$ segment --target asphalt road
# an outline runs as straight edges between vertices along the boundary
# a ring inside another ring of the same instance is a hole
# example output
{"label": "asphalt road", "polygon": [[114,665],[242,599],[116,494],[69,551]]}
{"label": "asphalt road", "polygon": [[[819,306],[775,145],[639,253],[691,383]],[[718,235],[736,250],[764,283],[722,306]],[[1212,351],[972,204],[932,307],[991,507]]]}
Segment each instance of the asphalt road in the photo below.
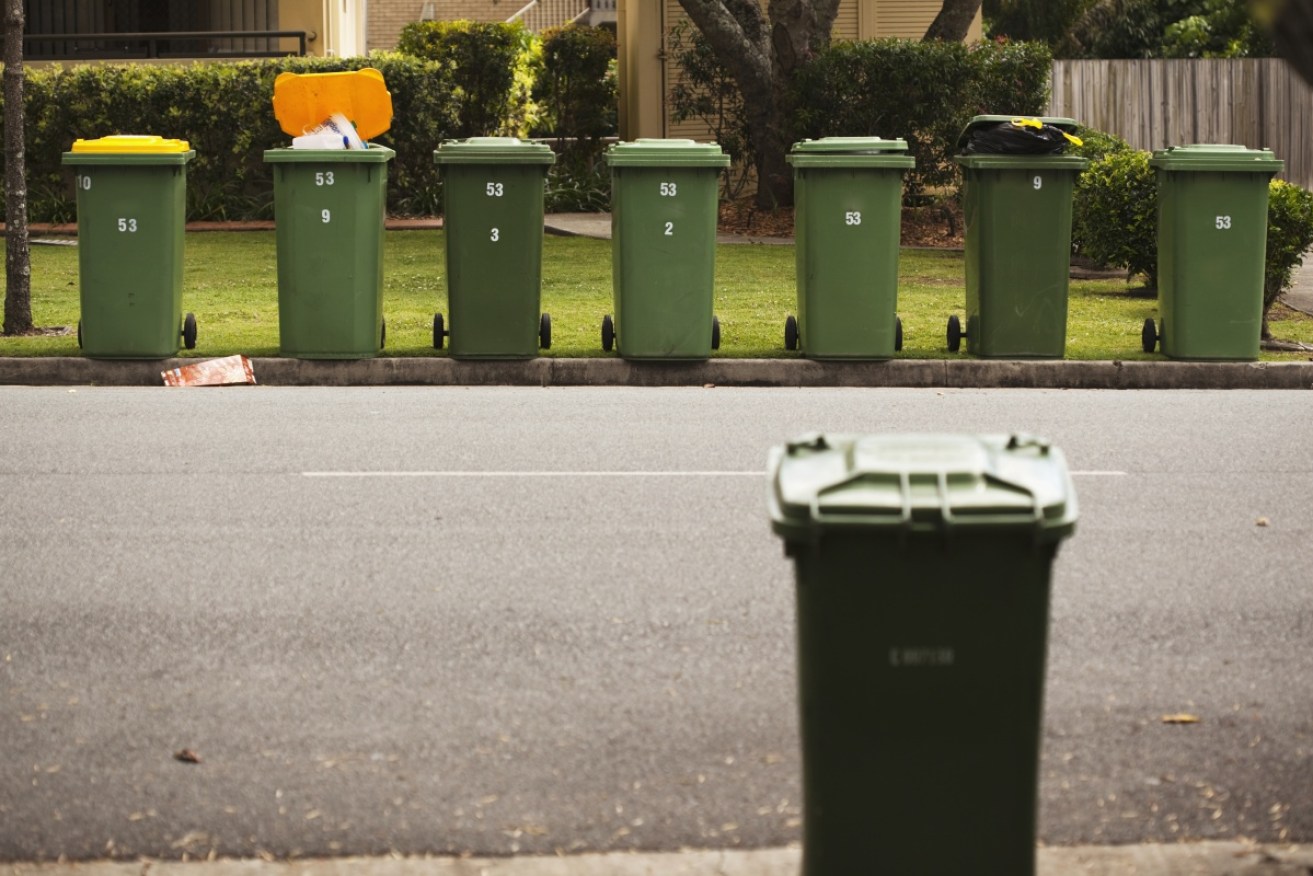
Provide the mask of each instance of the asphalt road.
{"label": "asphalt road", "polygon": [[[1054,570],[1039,836],[1050,845],[1219,838],[1313,841],[1313,624],[1310,413],[1307,392],[1102,392],[1009,390],[493,388],[281,389],[262,387],[193,390],[0,387],[0,861],[115,856],[512,852],[777,846],[799,839],[801,818],[793,642],[792,568],[767,525],[763,468],[768,448],[808,431],[1033,431],[1062,446],[1076,475],[1082,517]],[[998,716],[962,715],[962,731]],[[1177,713],[1198,716],[1198,724],[1163,723]]]}

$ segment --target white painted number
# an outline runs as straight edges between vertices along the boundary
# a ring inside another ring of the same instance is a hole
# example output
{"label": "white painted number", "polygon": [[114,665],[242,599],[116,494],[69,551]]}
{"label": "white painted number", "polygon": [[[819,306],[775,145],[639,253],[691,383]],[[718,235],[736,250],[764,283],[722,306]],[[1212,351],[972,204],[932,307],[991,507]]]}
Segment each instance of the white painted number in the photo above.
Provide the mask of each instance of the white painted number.
{"label": "white painted number", "polygon": [[1034,190],[1042,190],[1043,181],[1041,176],[1035,176],[1032,182]]}
{"label": "white painted number", "polygon": [[315,182],[316,186],[334,186],[334,173],[330,171],[328,172],[317,172],[315,175]]}
{"label": "white painted number", "polygon": [[861,225],[862,219],[862,215],[860,211],[845,212],[845,224],[849,226],[856,226]]}
{"label": "white painted number", "polygon": [[1215,218],[1215,225],[1217,230],[1229,230],[1232,226],[1232,217],[1228,215],[1220,215]]}
{"label": "white painted number", "polygon": [[321,212],[321,218],[323,223],[326,224],[330,223],[331,219],[331,212],[327,209],[323,209]]}
{"label": "white painted number", "polygon": [[134,218],[119,218],[117,221],[118,230],[121,232],[134,233],[138,230],[138,221]]}
{"label": "white painted number", "polygon": [[667,221],[665,224],[664,236],[673,236],[673,222]]}
{"label": "white painted number", "polygon": [[499,229],[495,227],[490,230],[490,239],[493,243],[499,241],[500,235]]}
{"label": "white painted number", "polygon": [[486,185],[486,195],[489,197],[502,197],[504,194],[504,187],[503,183],[497,182],[488,182]]}
{"label": "white painted number", "polygon": [[91,180],[89,176],[83,175],[77,175],[77,185],[83,190],[89,190],[91,187]]}
{"label": "white painted number", "polygon": [[660,195],[663,197],[677,197],[677,184],[673,182],[662,182],[660,185]]}

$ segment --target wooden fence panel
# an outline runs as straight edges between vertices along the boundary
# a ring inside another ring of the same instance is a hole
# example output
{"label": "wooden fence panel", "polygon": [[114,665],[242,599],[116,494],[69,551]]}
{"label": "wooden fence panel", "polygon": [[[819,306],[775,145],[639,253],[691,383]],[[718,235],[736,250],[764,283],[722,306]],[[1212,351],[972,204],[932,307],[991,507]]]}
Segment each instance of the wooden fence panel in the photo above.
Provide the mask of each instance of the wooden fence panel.
{"label": "wooden fence panel", "polygon": [[1192,143],[1237,143],[1253,148],[1268,148],[1287,163],[1282,177],[1313,190],[1313,90],[1280,59],[1212,59],[1204,60],[1128,60],[1054,61],[1049,114],[1074,118],[1085,126],[1119,135],[1135,148],[1151,150]]}

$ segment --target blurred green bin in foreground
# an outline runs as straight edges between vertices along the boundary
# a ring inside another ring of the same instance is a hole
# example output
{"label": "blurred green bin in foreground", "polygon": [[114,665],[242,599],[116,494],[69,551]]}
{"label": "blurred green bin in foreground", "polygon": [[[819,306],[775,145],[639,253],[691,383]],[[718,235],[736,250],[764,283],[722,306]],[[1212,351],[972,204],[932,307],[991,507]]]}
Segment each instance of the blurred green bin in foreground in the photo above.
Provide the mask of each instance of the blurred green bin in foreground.
{"label": "blurred green bin in foreground", "polygon": [[181,344],[192,350],[196,345],[197,325],[193,314],[183,315],[181,303],[186,205],[186,165],[196,154],[185,141],[142,135],[116,135],[92,140],[78,139],[62,157],[62,163],[74,167],[77,202],[81,318],[78,325],[79,343],[85,355],[96,358],[167,358],[177,354]]}
{"label": "blurred green bin in foreground", "polygon": [[[389,148],[365,144],[367,148],[279,148],[264,151],[264,161],[273,167],[277,263],[280,351],[283,356],[312,359],[350,359],[374,357],[385,346],[386,334],[382,304],[384,223],[386,203],[387,164],[396,154]],[[367,140],[389,129],[392,102],[378,70],[366,68],[356,71],[321,74],[281,73],[274,83],[274,110],[284,132],[298,137],[309,120],[323,120],[347,112],[358,136]]]}
{"label": "blurred green bin in foreground", "polygon": [[797,318],[788,316],[785,326],[785,347],[813,359],[887,359],[902,348],[902,327],[896,313],[903,174],[916,165],[904,140],[887,140],[876,137],[834,137],[796,143],[787,159],[795,175]]}
{"label": "blurred green bin in foreground", "polygon": [[1266,250],[1269,182],[1285,166],[1268,151],[1227,144],[1199,144],[1158,150],[1150,160],[1158,183],[1158,278],[1160,326],[1147,319],[1141,332],[1144,352],[1152,352],[1159,341],[1164,354],[1177,359],[1213,360],[1257,360],[1260,351]]}
{"label": "blurred green bin in foreground", "polygon": [[1023,436],[812,434],[771,451],[771,523],[795,563],[799,699],[803,790],[803,876],[857,873],[1034,873],[1038,772],[1051,571],[1060,543],[1074,531],[1078,505],[1062,452],[1038,438]]}
{"label": "blurred green bin in foreground", "polygon": [[614,145],[605,154],[612,176],[613,315],[603,317],[601,346],[609,352],[615,344],[623,358],[632,359],[706,360],[719,345],[719,323],[714,314],[714,268],[718,213],[719,174],[731,161],[717,144],[678,139],[643,139]]}
{"label": "blurred green bin in foreground", "polygon": [[[998,358],[1063,358],[1065,350],[1071,244],[1072,204],[1075,181],[1089,163],[1085,158],[1062,154],[1011,154],[999,152],[962,154],[953,159],[963,170],[962,193],[965,225],[966,325],[964,330],[956,314],[948,319],[947,349],[957,352],[962,336],[967,338],[967,351],[976,356]],[[973,139],[1003,127],[1073,131],[1078,123],[1066,118],[1015,119],[1010,116],[983,115],[973,118],[960,137],[959,148],[970,149]]]}
{"label": "blurred green bin in foreground", "polygon": [[440,313],[434,316],[433,347],[442,349],[446,335],[451,337],[450,351],[453,358],[530,359],[551,345],[551,316],[540,312],[545,178],[556,157],[549,146],[505,137],[480,137],[442,144],[434,154],[443,176],[444,219],[450,328]]}

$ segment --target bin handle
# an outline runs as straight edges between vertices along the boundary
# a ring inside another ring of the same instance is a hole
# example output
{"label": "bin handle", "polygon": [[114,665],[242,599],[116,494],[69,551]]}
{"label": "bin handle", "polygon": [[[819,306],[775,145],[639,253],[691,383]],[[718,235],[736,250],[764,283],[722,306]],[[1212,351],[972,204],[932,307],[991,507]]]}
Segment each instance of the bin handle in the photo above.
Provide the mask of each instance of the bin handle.
{"label": "bin handle", "polygon": [[[817,490],[810,503],[811,518],[814,523],[834,526],[887,525],[893,522],[906,531],[915,528],[911,498],[911,474],[905,471],[897,472],[901,502],[897,513],[883,513],[828,511],[822,509],[820,503],[824,495],[863,481],[887,481],[894,472],[858,472]],[[951,505],[948,487],[948,471],[941,470],[934,472],[940,519],[932,528],[948,531],[957,528],[1011,524],[1026,522],[1039,529],[1043,522],[1043,511],[1036,492],[1023,484],[1010,481],[988,472],[979,473],[985,483],[996,485],[1025,494],[1030,500],[1029,514],[1023,518],[1018,513],[955,515]],[[1047,452],[1048,443],[1023,436],[1021,442],[1042,448],[1041,452]]]}

